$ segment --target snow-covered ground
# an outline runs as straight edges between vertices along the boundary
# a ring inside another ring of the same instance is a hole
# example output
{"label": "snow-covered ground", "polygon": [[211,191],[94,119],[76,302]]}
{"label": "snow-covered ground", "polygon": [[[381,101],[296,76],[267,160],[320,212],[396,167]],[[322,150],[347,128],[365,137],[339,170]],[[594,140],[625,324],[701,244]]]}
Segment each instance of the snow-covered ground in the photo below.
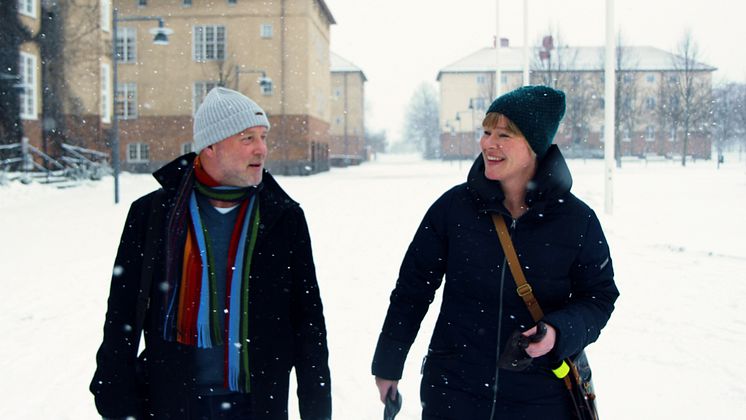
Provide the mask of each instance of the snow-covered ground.
{"label": "snow-covered ground", "polygon": [[[697,162],[684,168],[672,162],[629,163],[615,173],[614,215],[603,214],[603,161],[571,161],[575,193],[598,211],[610,243],[621,297],[610,322],[599,342],[588,348],[603,419],[725,419],[742,418],[746,412],[746,246],[746,165],[734,157],[718,171],[713,162]],[[62,191],[49,186],[12,184],[0,187],[0,300],[0,419],[93,419],[97,417],[87,386],[94,369],[94,354],[99,344],[114,254],[129,202],[157,186],[150,175],[121,175],[122,204],[114,207],[111,178]],[[309,221],[329,333],[335,419],[380,419],[382,410],[369,370],[372,354],[402,256],[425,210],[445,189],[464,180],[470,163],[423,162],[413,156],[380,156],[378,161],[309,177],[280,177],[279,181],[304,208]],[[419,419],[419,365],[433,326],[437,306],[432,307],[409,357],[400,387],[405,400],[400,419]],[[291,417],[298,419],[295,401],[291,400]]]}

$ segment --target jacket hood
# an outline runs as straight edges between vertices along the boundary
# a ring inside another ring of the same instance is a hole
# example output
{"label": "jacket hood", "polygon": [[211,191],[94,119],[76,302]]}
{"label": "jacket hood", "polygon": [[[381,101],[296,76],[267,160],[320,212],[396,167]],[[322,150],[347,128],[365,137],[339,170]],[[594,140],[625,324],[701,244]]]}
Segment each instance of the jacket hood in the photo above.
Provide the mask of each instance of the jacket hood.
{"label": "jacket hood", "polygon": [[[572,177],[565,161],[557,145],[551,145],[544,156],[539,160],[536,173],[527,186],[526,204],[530,207],[560,197],[569,192],[572,186]],[[489,210],[504,209],[502,203],[505,197],[499,182],[487,179],[484,174],[485,168],[481,153],[475,160],[467,176],[467,187],[477,203],[480,210]]]}

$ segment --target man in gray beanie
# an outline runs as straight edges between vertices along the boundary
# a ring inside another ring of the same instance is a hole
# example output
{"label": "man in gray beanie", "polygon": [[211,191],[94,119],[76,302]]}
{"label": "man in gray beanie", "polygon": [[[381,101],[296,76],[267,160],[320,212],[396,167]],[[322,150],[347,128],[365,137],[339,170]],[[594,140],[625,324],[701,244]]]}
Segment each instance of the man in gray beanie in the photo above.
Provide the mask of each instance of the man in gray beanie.
{"label": "man in gray beanie", "polygon": [[[301,418],[322,420],[331,418],[331,393],[325,323],[307,225],[302,208],[286,194],[264,167],[267,151],[266,139],[270,124],[265,112],[252,100],[238,92],[220,87],[210,90],[194,116],[194,152],[177,158],[153,174],[162,188],[135,201],[130,208],[115,263],[104,327],[104,338],[97,355],[97,368],[90,386],[99,412],[104,418],[255,419],[288,420],[289,373],[295,368]],[[141,332],[145,335],[145,351],[137,353]]]}

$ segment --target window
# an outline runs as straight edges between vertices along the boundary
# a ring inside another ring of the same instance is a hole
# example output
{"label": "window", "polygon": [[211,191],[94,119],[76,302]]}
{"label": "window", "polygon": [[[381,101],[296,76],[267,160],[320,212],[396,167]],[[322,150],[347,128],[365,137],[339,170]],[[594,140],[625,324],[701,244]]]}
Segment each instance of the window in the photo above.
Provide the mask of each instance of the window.
{"label": "window", "polygon": [[646,107],[648,110],[652,110],[655,109],[655,98],[653,97],[647,97],[646,100]]}
{"label": "window", "polygon": [[225,59],[225,43],[226,37],[225,32],[225,27],[221,25],[202,25],[193,27],[193,47],[194,45],[193,56],[194,60],[202,62],[206,61],[221,60]]}
{"label": "window", "polygon": [[670,142],[674,142],[676,139],[676,128],[672,127],[669,132],[669,140]]}
{"label": "window", "polygon": [[266,38],[264,39],[272,38],[273,34],[273,25],[271,24],[262,24],[260,27],[260,34],[261,38]]}
{"label": "window", "polygon": [[18,0],[18,11],[22,14],[36,19],[36,0]]}
{"label": "window", "polygon": [[646,77],[646,81],[649,83],[654,83],[655,81],[655,75],[653,74],[648,74]]}
{"label": "window", "polygon": [[237,0],[227,0],[227,3],[230,4],[236,4],[237,2]]}
{"label": "window", "polygon": [[342,89],[340,87],[336,87],[334,93],[335,97],[341,97],[342,95]]}
{"label": "window", "polygon": [[107,32],[111,31],[111,22],[113,18],[111,8],[111,0],[101,0],[100,4],[101,16],[101,27],[102,31]]}
{"label": "window", "polygon": [[470,98],[469,101],[469,109],[480,110],[484,110],[485,108],[485,99],[480,97],[476,98]]}
{"label": "window", "polygon": [[218,85],[217,82],[209,81],[199,81],[195,82],[193,92],[193,113],[195,113],[203,101],[208,92]]}
{"label": "window", "polygon": [[20,86],[22,86],[22,90],[20,94],[20,117],[23,119],[37,119],[37,104],[36,97],[37,93],[36,84],[36,73],[37,57],[27,53],[21,52],[18,71],[20,78]]}
{"label": "window", "polygon": [[147,0],[138,0],[138,6],[142,7],[147,6]]}
{"label": "window", "polygon": [[110,97],[111,87],[110,82],[109,67],[110,67],[108,63],[102,63],[100,68],[101,74],[101,91],[100,102],[101,106],[100,110],[101,118],[102,122],[106,123],[110,122],[111,111],[110,106]]}
{"label": "window", "polygon": [[183,6],[186,7],[191,7],[192,5],[192,0],[183,0],[182,3]]}
{"label": "window", "polygon": [[127,154],[129,162],[149,162],[149,145],[145,143],[129,143],[128,146],[128,154]]}
{"label": "window", "polygon": [[486,83],[486,76],[481,74],[476,76],[476,82],[481,85]]}
{"label": "window", "polygon": [[182,156],[184,154],[191,153],[193,150],[193,143],[191,142],[187,142],[189,143],[182,143],[181,146],[181,152]]}
{"label": "window", "polygon": [[136,28],[132,27],[117,27],[116,50],[116,55],[120,63],[136,63]]}
{"label": "window", "polygon": [[501,84],[506,85],[507,83],[507,74],[505,73],[501,73]]}
{"label": "window", "polygon": [[137,119],[137,106],[136,83],[121,83],[117,85],[117,92],[115,106],[115,111],[120,119]]}
{"label": "window", "polygon": [[646,129],[646,141],[651,142],[655,141],[655,128],[652,126],[648,126]]}

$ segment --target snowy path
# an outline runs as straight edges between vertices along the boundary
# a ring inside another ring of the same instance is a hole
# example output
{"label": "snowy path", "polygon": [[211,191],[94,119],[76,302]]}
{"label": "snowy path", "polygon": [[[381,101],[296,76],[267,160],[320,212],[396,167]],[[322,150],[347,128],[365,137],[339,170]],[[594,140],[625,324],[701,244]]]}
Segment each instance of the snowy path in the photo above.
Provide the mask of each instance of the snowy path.
{"label": "snowy path", "polygon": [[[603,215],[602,161],[571,161],[576,193],[598,211],[607,234],[622,295],[608,327],[589,351],[604,419],[674,418],[679,419],[728,419],[742,417],[746,409],[746,361],[740,355],[746,347],[746,216],[746,167],[735,163],[717,171],[712,162],[699,162],[684,169],[674,163],[628,164],[616,174],[614,216]],[[100,339],[111,265],[129,202],[156,186],[149,175],[122,175],[122,205],[113,207],[111,179],[63,191],[37,185],[0,187],[0,281],[5,291],[0,294],[0,331],[4,332],[0,353],[0,419],[97,419],[87,386],[94,368],[94,355]],[[380,419],[381,409],[368,367],[401,258],[426,208],[446,189],[463,180],[470,164],[423,162],[411,157],[382,156],[380,161],[310,177],[280,179],[281,184],[302,205],[308,217],[329,331],[335,419]],[[419,419],[419,367],[437,312],[431,309],[408,360],[401,387],[405,402],[400,419]],[[297,418],[297,409],[291,405],[291,418]]]}

